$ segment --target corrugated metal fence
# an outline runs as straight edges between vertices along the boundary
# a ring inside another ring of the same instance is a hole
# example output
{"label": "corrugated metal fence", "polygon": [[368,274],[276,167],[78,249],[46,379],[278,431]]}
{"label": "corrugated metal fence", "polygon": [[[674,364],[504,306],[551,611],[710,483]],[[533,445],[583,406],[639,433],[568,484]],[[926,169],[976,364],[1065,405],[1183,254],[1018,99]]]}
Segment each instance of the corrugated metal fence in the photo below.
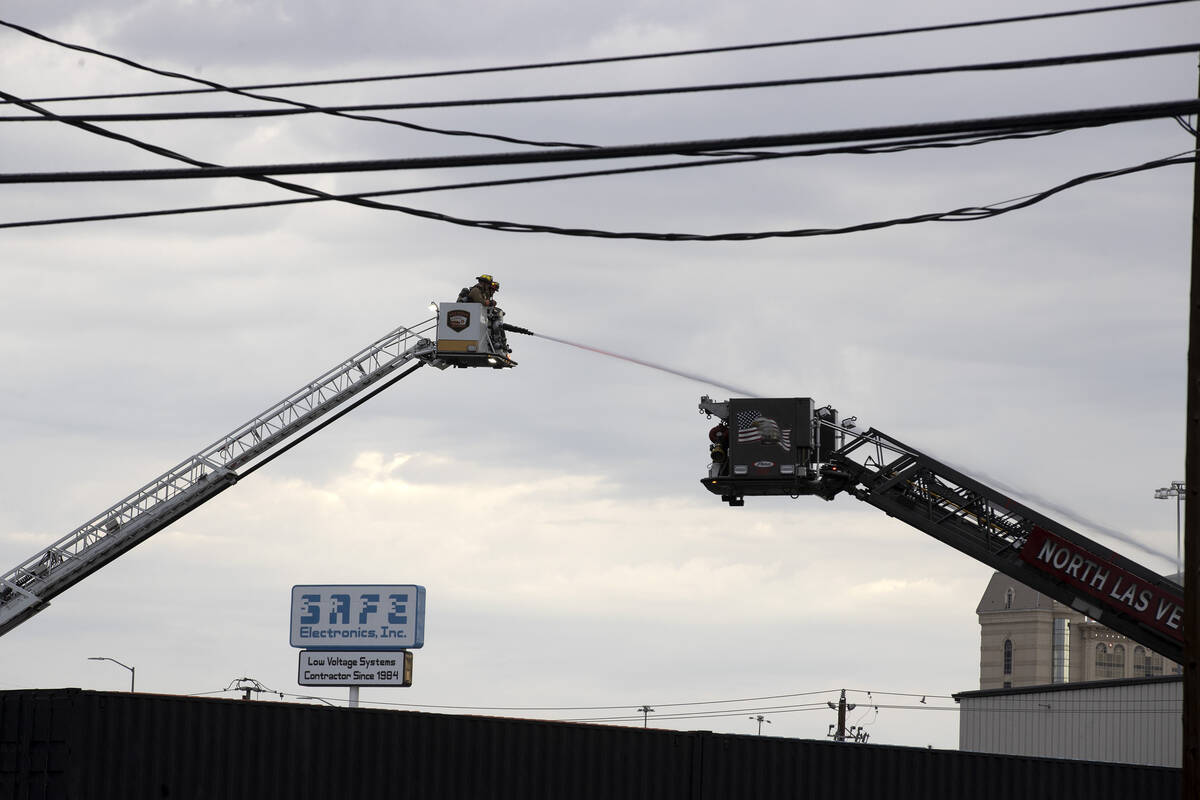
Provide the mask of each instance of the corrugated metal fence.
{"label": "corrugated metal fence", "polygon": [[284,798],[288,800],[402,797],[406,800],[475,798],[519,799],[721,800],[930,798],[1096,800],[1103,798],[1178,798],[1179,770],[898,747],[394,711],[62,689],[0,692],[0,799],[9,800],[129,800],[133,798]]}

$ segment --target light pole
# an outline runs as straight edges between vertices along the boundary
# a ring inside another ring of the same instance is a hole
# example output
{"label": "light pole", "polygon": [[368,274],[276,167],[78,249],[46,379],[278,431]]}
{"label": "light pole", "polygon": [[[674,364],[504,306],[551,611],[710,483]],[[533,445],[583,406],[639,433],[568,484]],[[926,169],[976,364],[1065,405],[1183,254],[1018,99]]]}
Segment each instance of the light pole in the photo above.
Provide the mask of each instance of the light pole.
{"label": "light pole", "polygon": [[1169,488],[1160,488],[1155,491],[1155,499],[1169,499],[1173,497],[1177,499],[1177,573],[1182,573],[1181,538],[1181,504],[1185,498],[1186,490],[1185,481],[1173,481]]}
{"label": "light pole", "polygon": [[753,721],[757,721],[758,725],[758,735],[761,736],[762,725],[764,721],[768,724],[772,724],[771,720],[767,719],[762,715],[759,715],[747,717]]}
{"label": "light pole", "polygon": [[109,661],[115,663],[131,672],[131,677],[130,692],[134,693],[135,677],[135,667],[127,665],[115,659],[107,657],[89,657],[88,660],[105,661]]}

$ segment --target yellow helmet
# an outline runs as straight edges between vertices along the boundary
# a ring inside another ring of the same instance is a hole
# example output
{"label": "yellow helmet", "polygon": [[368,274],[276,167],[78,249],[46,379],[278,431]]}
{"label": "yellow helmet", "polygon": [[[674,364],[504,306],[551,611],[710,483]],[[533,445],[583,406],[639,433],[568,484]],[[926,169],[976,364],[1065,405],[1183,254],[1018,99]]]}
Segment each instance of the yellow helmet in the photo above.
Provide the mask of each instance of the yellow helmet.
{"label": "yellow helmet", "polygon": [[490,283],[493,281],[493,277],[489,274],[484,273],[477,277],[477,280],[484,281]]}

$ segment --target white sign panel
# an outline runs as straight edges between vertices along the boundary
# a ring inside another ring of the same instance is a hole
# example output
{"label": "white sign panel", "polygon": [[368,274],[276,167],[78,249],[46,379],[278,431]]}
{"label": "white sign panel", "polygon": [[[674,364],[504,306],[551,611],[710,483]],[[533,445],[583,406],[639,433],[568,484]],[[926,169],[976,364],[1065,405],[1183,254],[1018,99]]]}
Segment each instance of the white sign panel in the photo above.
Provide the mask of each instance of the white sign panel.
{"label": "white sign panel", "polygon": [[412,651],[387,652],[335,651],[320,651],[306,650],[299,653],[298,684],[302,686],[380,686],[411,687],[413,656]]}
{"label": "white sign panel", "polygon": [[291,597],[290,644],[294,647],[316,650],[395,650],[421,648],[424,642],[425,602],[426,589],[418,585],[299,585],[293,587]]}

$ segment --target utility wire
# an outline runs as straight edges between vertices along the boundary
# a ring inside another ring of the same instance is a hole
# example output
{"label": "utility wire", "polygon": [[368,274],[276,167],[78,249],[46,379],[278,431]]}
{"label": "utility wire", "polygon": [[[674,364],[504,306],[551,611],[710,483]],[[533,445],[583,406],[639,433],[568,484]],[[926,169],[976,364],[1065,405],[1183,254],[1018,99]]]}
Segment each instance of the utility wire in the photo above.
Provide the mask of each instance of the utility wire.
{"label": "utility wire", "polygon": [[[939,221],[970,221],[988,218],[1033,205],[1067,189],[1090,182],[1168,166],[1193,163],[1198,159],[1193,155],[1166,158],[1131,167],[1078,177],[1045,191],[997,204],[993,204],[870,222],[836,228],[817,228],[714,234],[671,234],[636,232],[620,232],[585,229],[571,229],[506,222],[471,220],[426,211],[379,203],[381,208],[390,208],[414,215],[461,225],[510,232],[548,233],[567,236],[665,241],[745,241],[772,238],[802,238],[863,232],[897,226]],[[0,228],[27,227],[51,223],[55,221],[0,223]],[[107,215],[106,218],[141,216],[151,216],[156,212],[143,212],[123,215]],[[328,197],[350,202],[362,199],[356,196]],[[95,218],[72,218],[64,222],[91,221]]]}
{"label": "utility wire", "polygon": [[958,136],[932,137],[899,141],[885,145],[820,148],[801,151],[748,154],[730,158],[698,159],[683,162],[530,176],[365,192],[337,194],[330,197],[302,197],[277,200],[222,204],[30,220],[0,223],[0,229],[117,220],[286,206],[358,198],[370,198],[466,189],[496,187],[681,169],[742,163],[750,161],[837,154],[860,155],[890,153],[929,148],[940,149],[973,146],[999,141],[1027,139],[1058,134],[1063,130],[1050,130],[964,139]]}
{"label": "utility wire", "polygon": [[909,693],[891,692],[872,690],[845,689],[849,693],[858,693],[865,694],[869,696],[875,695],[886,696],[913,697],[948,699],[953,699],[953,695],[940,695],[929,693]]}
{"label": "utility wire", "polygon": [[[139,70],[205,85],[212,91],[220,91],[263,101],[288,104],[303,109],[317,111],[317,107],[302,102],[274,96],[257,94],[197,77],[144,65],[127,58],[88,47],[58,40],[24,27],[0,19],[0,25],[58,46],[112,60]],[[556,146],[571,147],[585,147],[589,145],[567,142],[554,142],[530,140],[483,132],[430,127],[395,119],[333,111],[324,111],[329,115],[364,121],[378,122],[441,135],[483,138],[515,144],[521,144],[542,147]],[[26,106],[11,97],[0,97],[0,102]]]}
{"label": "utility wire", "polygon": [[[264,176],[475,167],[688,154],[711,154],[732,150],[873,141],[910,137],[955,134],[981,135],[991,133],[1093,127],[1116,123],[1174,117],[1200,111],[1200,100],[1189,100],[1033,114],[802,133],[795,133],[596,147],[585,150],[566,149],[328,162],[250,165],[225,167],[209,164],[95,126],[87,122],[60,119],[67,123],[202,168],[52,172],[0,173],[0,183],[53,183],[163,180],[234,177],[269,180]],[[47,115],[59,116],[0,91],[0,97],[7,97]],[[316,190],[304,186],[305,193],[318,194]]]}
{"label": "utility wire", "polygon": [[[587,711],[616,710],[632,707],[631,702],[613,705],[585,706],[509,706],[503,707],[393,703],[378,701],[369,701],[379,705],[397,707],[468,711]],[[823,690],[724,700],[696,701],[677,703],[660,703],[655,706],[664,708],[736,703],[830,694],[837,691],[836,689]],[[820,707],[826,707],[823,702]]]}
{"label": "utility wire", "polygon": [[[571,236],[669,241],[740,241],[785,237],[803,237],[864,231],[897,225],[938,220],[955,221],[984,218],[1031,205],[1067,188],[1093,180],[1195,160],[1195,158],[1170,159],[1078,178],[1019,202],[1002,207],[979,207],[857,225],[838,229],[802,229],[716,234],[696,234],[623,232],[516,223],[507,221],[466,219],[436,212],[361,198],[348,198],[340,201],[372,208],[387,209],[423,218],[482,229],[529,233],[548,233]],[[1061,120],[1064,115],[1029,115],[1006,119],[1018,121],[1011,130],[1032,129],[1034,117],[1043,122],[1042,127],[1076,127],[1191,113],[1200,106],[1200,101],[1189,100],[1173,103],[1067,113],[1068,125],[1054,125],[1048,121],[1056,116]],[[71,126],[200,167],[216,170],[221,168],[85,122],[72,122]],[[531,156],[544,158],[558,155],[558,160],[574,160],[604,150],[610,158],[613,152],[629,148],[598,148],[590,151],[564,150],[535,153],[508,154],[512,158],[531,160]],[[260,174],[243,174],[248,178],[307,195],[334,199],[333,195],[314,188],[282,181]],[[716,140],[728,147],[739,141],[741,147],[772,146],[795,138],[794,134],[789,137],[752,137],[735,140]],[[930,124],[894,127],[892,136],[937,133]],[[53,116],[52,112],[37,105],[0,91],[0,97],[7,98],[30,110]],[[710,140],[692,151],[707,152],[721,147]],[[830,140],[827,134],[805,135],[813,143]],[[680,152],[677,145],[671,145],[668,152]],[[967,123],[950,123],[951,128]]]}
{"label": "utility wire", "polygon": [[[748,241],[772,238],[802,238],[863,232],[897,226],[937,221],[970,221],[988,218],[1036,204],[1064,190],[1090,182],[1168,166],[1191,164],[1197,160],[1193,154],[1185,157],[1174,157],[1125,168],[1082,176],[1021,200],[988,206],[959,208],[951,211],[924,214],[835,228],[815,228],[711,234],[629,232],[516,223],[506,221],[465,219],[419,209],[404,209],[405,213],[469,227],[517,233],[543,233],[577,237],[663,241]],[[404,207],[390,206],[400,211]]]}
{"label": "utility wire", "polygon": [[[32,98],[32,102],[57,102],[135,98],[210,93],[218,91],[244,92],[250,90],[310,87],[495,73],[590,65],[736,52],[858,40],[1064,18],[1183,4],[1194,0],[1154,0],[1150,2],[1142,2],[951,23],[755,43],[625,55],[458,69],[336,79],[266,83],[228,87],[213,85],[204,89],[172,90]],[[68,44],[10,22],[0,20],[0,25],[50,43],[101,56],[108,55],[83,46]],[[171,73],[158,72],[169,77],[181,77]]]}
{"label": "utility wire", "polygon": [[[262,98],[297,106],[286,109],[279,108],[130,113],[97,113],[70,115],[0,116],[0,122],[148,122],[200,120],[268,118],[317,113],[345,115],[351,112],[448,108],[649,97],[669,95],[747,90],[972,72],[1042,68],[1200,52],[1200,43],[1192,43],[1142,49],[1005,61],[824,76],[592,92],[560,93],[556,94],[326,106],[319,106],[278,98]],[[373,121],[387,121],[381,117]]]}
{"label": "utility wire", "polygon": [[[657,721],[675,721],[708,719],[740,716],[750,713],[759,711],[759,709],[748,708],[706,712],[667,714],[656,714],[653,718]],[[556,720],[562,722],[592,722],[596,723],[611,722],[642,721],[642,716],[622,716],[567,718]],[[772,715],[827,710],[829,705],[822,703],[803,706],[786,707],[769,711]]]}
{"label": "utility wire", "polygon": [[[1053,701],[1053,710],[1060,713],[1083,714],[1179,714],[1179,701],[1163,700],[1132,700],[1114,701],[1101,708],[1089,703],[1062,698]],[[501,712],[605,711],[632,708],[632,703],[592,706],[484,706],[415,704],[368,700],[361,700],[360,704],[393,708],[418,709],[433,709],[439,711],[484,712]],[[774,714],[821,710],[829,708],[825,701],[759,708],[753,707],[673,712],[655,715],[658,720],[678,720],[729,717],[760,710]],[[654,704],[659,708],[685,708],[690,706],[719,705],[760,700],[817,695],[833,695],[837,689],[735,699],[680,703]],[[961,711],[960,706],[932,706],[925,704],[870,704],[871,709],[915,711]],[[641,714],[631,714],[555,719],[560,722],[642,722]],[[1035,705],[1014,705],[990,709],[997,712],[1027,713],[1044,711],[1042,707]],[[888,692],[873,692],[879,695],[952,699],[944,695]],[[338,698],[283,692],[278,693],[287,697],[338,702]],[[190,696],[216,694],[229,690],[194,693]]]}

